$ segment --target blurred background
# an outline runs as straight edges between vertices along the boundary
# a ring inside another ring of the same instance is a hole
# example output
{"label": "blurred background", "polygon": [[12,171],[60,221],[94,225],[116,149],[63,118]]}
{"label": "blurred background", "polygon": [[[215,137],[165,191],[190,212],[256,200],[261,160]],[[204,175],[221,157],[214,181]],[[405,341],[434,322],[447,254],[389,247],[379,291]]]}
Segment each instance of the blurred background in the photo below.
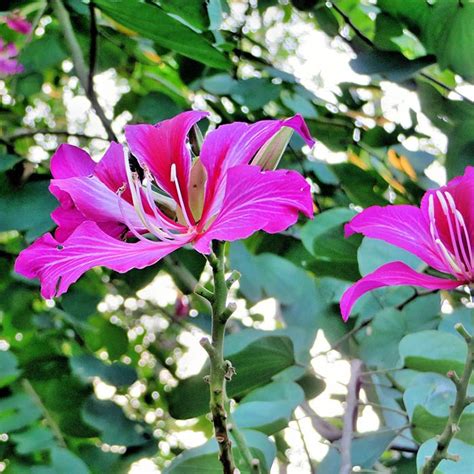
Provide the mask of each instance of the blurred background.
{"label": "blurred background", "polygon": [[[341,434],[351,359],[364,361],[352,453],[359,472],[414,473],[445,423],[455,388],[445,375],[450,368],[463,368],[465,347],[452,326],[460,321],[473,332],[473,315],[469,295],[462,291],[448,295],[418,293],[412,288],[383,288],[361,299],[347,324],[342,323],[337,302],[348,285],[387,261],[400,260],[422,270],[423,262],[388,244],[359,237],[343,238],[343,224],[364,207],[394,203],[417,204],[426,189],[443,184],[474,161],[474,3],[470,0],[252,0],[96,0],[4,1],[0,7],[0,298],[0,473],[173,473],[220,472],[207,411],[206,355],[198,340],[210,330],[209,308],[191,292],[197,282],[208,284],[210,274],[203,257],[189,249],[180,250],[155,266],[123,275],[99,268],[89,271],[66,295],[54,301],[41,299],[37,282],[25,280],[11,270],[17,254],[42,233],[55,229],[49,215],[58,204],[48,191],[50,157],[61,142],[84,147],[98,161],[114,135],[123,143],[125,123],[154,123],[193,107],[212,114],[202,125],[203,132],[224,123],[303,115],[317,143],[312,151],[294,135],[279,167],[302,172],[313,187],[316,217],[279,235],[260,234],[229,246],[228,265],[243,274],[231,295],[239,307],[226,338],[226,356],[233,361],[238,374],[229,385],[236,423],[242,428],[265,473],[338,473]],[[453,451],[461,455],[460,463],[445,461],[437,473],[472,473],[474,412],[467,409]],[[4,69],[7,43],[16,44],[18,68],[13,73]],[[80,79],[77,56],[70,55],[71,34],[78,44],[87,74]],[[26,18],[33,28],[26,33],[10,28],[7,18]]]}

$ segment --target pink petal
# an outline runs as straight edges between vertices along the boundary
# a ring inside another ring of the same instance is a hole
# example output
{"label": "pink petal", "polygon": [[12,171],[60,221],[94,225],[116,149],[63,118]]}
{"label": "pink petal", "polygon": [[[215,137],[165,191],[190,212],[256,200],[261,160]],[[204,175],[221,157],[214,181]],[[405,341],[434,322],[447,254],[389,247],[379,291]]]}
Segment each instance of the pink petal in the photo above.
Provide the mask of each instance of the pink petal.
{"label": "pink petal", "polygon": [[310,218],[313,214],[313,204],[309,185],[298,172],[283,170],[262,172],[257,166],[241,165],[228,170],[226,191],[222,207],[216,219],[195,243],[195,248],[202,253],[210,253],[210,243],[212,239],[231,241],[245,238],[259,230],[263,230],[269,233],[275,233],[283,231],[296,222],[300,211]]}
{"label": "pink petal", "polygon": [[62,294],[88,270],[97,266],[103,266],[123,274],[133,268],[140,269],[151,265],[185,244],[181,242],[147,242],[127,243],[113,238],[102,231],[96,223],[88,221],[81,224],[67,240],[61,243],[54,239],[50,233],[46,234],[20,253],[15,263],[15,271],[28,278],[39,278],[41,283],[41,293],[44,298],[52,298]]}
{"label": "pink petal", "polygon": [[22,72],[23,72],[24,68],[19,62],[13,59],[4,59],[0,58],[0,75],[5,76],[18,74]]}
{"label": "pink petal", "polygon": [[[139,162],[144,164],[150,169],[160,186],[179,203],[178,194],[176,190],[176,185],[171,179],[171,166],[175,163],[177,178],[185,205],[188,203],[188,189],[191,160],[190,154],[186,146],[187,135],[194,124],[209,114],[205,112],[189,111],[180,114],[171,119],[160,122],[154,126],[150,125],[133,125],[125,127],[125,134],[132,153],[136,156]],[[191,214],[187,208],[188,215]]]}
{"label": "pink petal", "polygon": [[[468,229],[468,233],[471,238],[471,248],[474,253],[474,207],[472,204],[474,201],[474,166],[466,167],[464,175],[454,178],[445,186],[441,187],[438,191],[445,192],[449,192],[453,198],[457,209],[462,215]],[[453,250],[447,221],[438,199],[435,197],[436,190],[430,190],[424,196],[421,203],[421,208],[426,221],[429,222],[429,214],[428,210],[429,196],[434,194],[433,198],[436,220],[436,227],[440,235],[443,242],[451,252]]]}
{"label": "pink petal", "polygon": [[98,223],[103,222],[125,222],[119,203],[119,199],[122,199],[123,211],[133,226],[141,229],[143,225],[132,205],[109,188],[95,176],[90,176],[86,177],[74,177],[66,179],[52,179],[49,190],[64,204],[64,192],[73,201],[74,205],[88,220],[92,220]]}
{"label": "pink petal", "polygon": [[392,262],[382,266],[375,271],[367,275],[346,290],[341,299],[340,304],[341,311],[344,322],[348,319],[352,308],[359,298],[366,293],[378,288],[389,286],[399,286],[404,285],[417,286],[432,290],[443,289],[453,289],[463,284],[463,282],[435,277],[419,273],[414,270],[402,262]]}
{"label": "pink petal", "polygon": [[51,159],[51,172],[54,178],[59,179],[81,176],[88,176],[93,174],[96,164],[92,159],[87,152],[75,146],[67,144],[61,144]]}
{"label": "pink petal", "polygon": [[283,127],[290,127],[300,134],[309,146],[313,146],[314,142],[303,119],[299,114],[287,120],[266,120],[251,124],[237,122],[221,126],[207,135],[204,141],[200,158],[207,172],[207,180],[205,202],[204,219],[212,216],[219,207],[223,197],[225,184],[226,171],[235,166],[249,163],[262,146],[278,132]]}
{"label": "pink petal", "polygon": [[6,19],[6,23],[9,28],[19,33],[27,35],[28,34],[32,31],[32,26],[28,21],[23,18],[18,16],[13,16],[15,17],[7,17]]}
{"label": "pink petal", "polygon": [[373,206],[356,215],[345,227],[345,232],[347,237],[355,233],[361,233],[368,237],[382,240],[412,253],[437,270],[450,273],[450,270],[439,256],[429,230],[428,224],[419,208],[408,205],[393,205],[384,207]]}

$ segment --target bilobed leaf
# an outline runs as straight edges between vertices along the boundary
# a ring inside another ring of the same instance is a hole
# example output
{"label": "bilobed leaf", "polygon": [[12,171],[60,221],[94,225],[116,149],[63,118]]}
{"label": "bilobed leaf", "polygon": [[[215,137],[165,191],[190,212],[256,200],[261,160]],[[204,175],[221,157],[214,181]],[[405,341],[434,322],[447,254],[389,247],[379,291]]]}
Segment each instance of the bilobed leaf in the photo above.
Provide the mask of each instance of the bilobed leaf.
{"label": "bilobed leaf", "polygon": [[18,156],[10,154],[1,154],[0,152],[0,172],[6,171],[12,168],[14,165],[22,160],[22,158]]}
{"label": "bilobed leaf", "polygon": [[293,412],[296,407],[304,401],[304,393],[302,388],[297,384],[293,382],[274,382],[270,384],[255,390],[241,400],[233,415],[235,421],[238,426],[242,428],[249,428],[264,432],[268,435],[272,435],[287,426]]}
{"label": "bilobed leaf", "polygon": [[[227,392],[230,397],[237,396],[269,382],[273,376],[294,364],[293,342],[288,337],[262,334],[243,343],[243,347],[232,347],[232,344],[225,344],[225,358],[230,360],[238,372],[227,385]],[[178,419],[186,419],[201,415],[209,411],[209,387],[202,378],[209,373],[209,369],[206,365],[201,373],[181,381],[178,385],[169,395],[169,409],[172,416]]]}
{"label": "bilobed leaf", "polygon": [[158,7],[140,2],[136,0],[96,0],[95,5],[111,18],[124,26],[133,30],[143,37],[148,38],[167,48],[215,68],[225,69],[229,68],[230,64],[223,54],[216,49],[201,34],[197,33],[166,13]]}
{"label": "bilobed leaf", "polygon": [[404,337],[401,341],[399,347],[400,355],[403,359],[406,367],[421,371],[440,373],[444,375],[450,370],[454,370],[460,375],[463,371],[467,350],[465,342],[461,339],[452,334],[433,330],[427,330],[410,334]]}
{"label": "bilobed leaf", "polygon": [[[222,466],[218,459],[218,447],[215,440],[211,439],[203,445],[196,448],[188,449],[174,459],[172,463],[164,470],[164,474],[194,474],[200,472],[208,474],[222,474]],[[263,434],[259,432],[245,429],[241,431],[252,454],[259,459],[263,473],[268,473],[275,457],[276,451],[274,444]],[[233,452],[237,467],[241,473],[250,474],[250,471],[242,457],[234,441],[233,444]]]}
{"label": "bilobed leaf", "polygon": [[[449,453],[459,456],[459,461],[443,460],[436,469],[436,474],[472,474],[473,458],[473,447],[458,439],[454,438],[450,443],[449,448]],[[416,457],[417,470],[421,473],[421,469],[425,463],[427,458],[433,455],[437,445],[436,439],[434,438],[427,441],[421,445]]]}

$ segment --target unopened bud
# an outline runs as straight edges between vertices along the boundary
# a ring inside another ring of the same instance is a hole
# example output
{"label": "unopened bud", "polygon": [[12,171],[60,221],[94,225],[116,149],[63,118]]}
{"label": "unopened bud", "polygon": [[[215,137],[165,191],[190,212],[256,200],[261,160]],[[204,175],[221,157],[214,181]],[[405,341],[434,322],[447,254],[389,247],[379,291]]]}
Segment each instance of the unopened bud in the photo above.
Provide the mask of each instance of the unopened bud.
{"label": "unopened bud", "polygon": [[288,127],[284,127],[267,141],[257,153],[250,164],[259,166],[263,170],[274,170],[276,169],[293,133],[293,129]]}

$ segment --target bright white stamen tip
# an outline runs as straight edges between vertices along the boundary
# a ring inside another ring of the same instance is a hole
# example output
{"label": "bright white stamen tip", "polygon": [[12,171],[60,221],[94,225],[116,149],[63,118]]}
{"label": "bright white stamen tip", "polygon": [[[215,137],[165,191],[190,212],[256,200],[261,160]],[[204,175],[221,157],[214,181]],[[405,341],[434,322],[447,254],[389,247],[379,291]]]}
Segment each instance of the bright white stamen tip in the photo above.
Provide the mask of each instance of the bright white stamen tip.
{"label": "bright white stamen tip", "polygon": [[177,177],[176,166],[177,165],[173,163],[171,166],[171,174],[170,178],[172,182],[175,182]]}

